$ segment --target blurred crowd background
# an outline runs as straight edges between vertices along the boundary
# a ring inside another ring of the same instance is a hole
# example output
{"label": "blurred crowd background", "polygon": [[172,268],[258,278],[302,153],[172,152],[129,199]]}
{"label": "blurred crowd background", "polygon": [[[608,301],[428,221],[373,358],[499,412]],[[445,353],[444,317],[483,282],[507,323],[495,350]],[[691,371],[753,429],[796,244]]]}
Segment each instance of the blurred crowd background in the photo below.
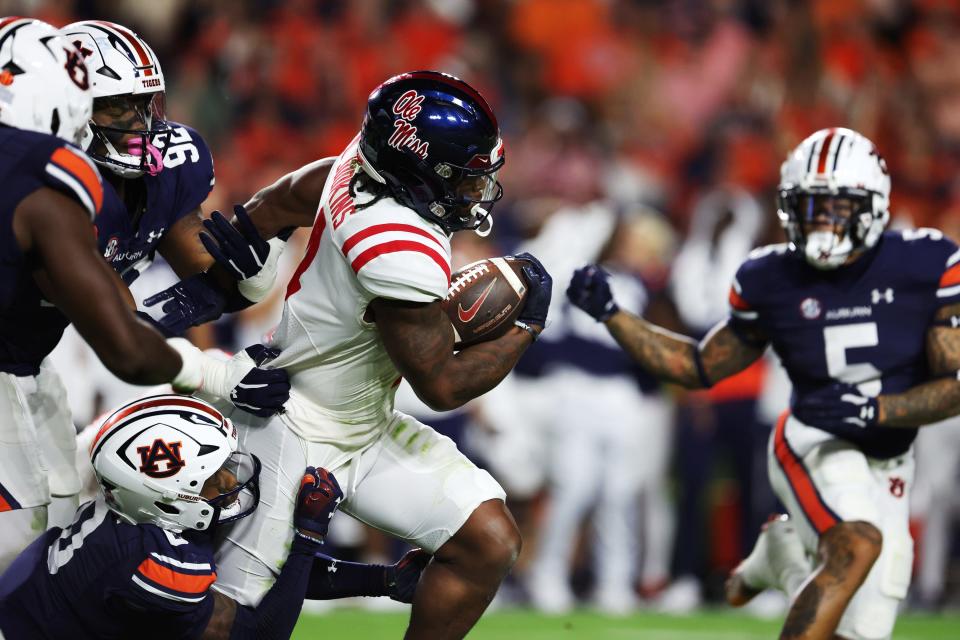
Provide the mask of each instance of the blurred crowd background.
{"label": "blurred crowd background", "polygon": [[[623,358],[600,327],[563,304],[563,290],[574,267],[599,259],[613,272],[621,305],[686,334],[701,335],[726,314],[726,297],[733,272],[753,246],[783,241],[774,206],[780,163],[790,149],[818,128],[847,125],[875,141],[891,170],[893,226],[933,226],[960,240],[960,2],[942,0],[0,0],[1,13],[36,16],[57,25],[93,17],[121,22],[139,32],[157,52],[167,79],[167,116],[196,128],[213,148],[217,184],[203,210],[227,209],[287,172],[317,158],[337,154],[358,131],[368,93],[393,73],[426,68],[451,72],[479,88],[497,112],[506,142],[505,197],[494,209],[495,227],[489,239],[461,233],[455,244],[456,262],[528,249],[540,257],[556,278],[552,325],[503,387],[454,415],[429,415],[404,388],[399,402],[453,437],[503,482],[525,534],[524,554],[501,599],[558,612],[580,603],[619,614],[641,605],[682,612],[718,600],[723,577],[751,548],[761,523],[777,506],[766,480],[766,440],[772,423],[788,403],[789,387],[775,361],[765,361],[707,393],[687,393],[657,384]],[[917,570],[910,603],[934,609],[959,600],[953,530],[960,426],[949,424],[922,434],[914,499]],[[58,354],[79,427],[129,392],[109,381],[69,335]],[[195,335],[197,343],[231,350],[261,339],[279,315],[279,297]],[[340,515],[339,539],[345,554],[391,554],[384,541]],[[156,278],[137,281],[142,294],[154,293],[171,277],[158,266]],[[285,255],[295,265],[302,253],[295,235]],[[777,612],[783,601],[757,604],[758,614]]]}

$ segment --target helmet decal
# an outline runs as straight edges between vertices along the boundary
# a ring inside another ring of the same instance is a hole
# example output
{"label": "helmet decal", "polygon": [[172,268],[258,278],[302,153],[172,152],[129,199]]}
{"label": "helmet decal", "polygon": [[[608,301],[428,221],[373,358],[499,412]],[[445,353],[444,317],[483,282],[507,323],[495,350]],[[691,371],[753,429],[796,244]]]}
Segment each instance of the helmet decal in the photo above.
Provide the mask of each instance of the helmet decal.
{"label": "helmet decal", "polygon": [[386,185],[391,196],[400,204],[410,208],[448,233],[466,229],[478,231],[491,225],[490,213],[494,204],[502,197],[502,187],[496,177],[504,161],[502,140],[495,116],[483,97],[468,84],[450,75],[434,71],[416,71],[398,75],[385,81],[370,94],[359,140],[358,155],[363,171],[377,182]]}
{"label": "helmet decal", "polygon": [[[141,458],[140,472],[154,478],[165,478],[177,474],[185,465],[180,453],[182,441],[169,442],[157,437],[150,446],[141,446],[136,449]],[[166,463],[162,469],[159,465],[160,461]]]}
{"label": "helmet decal", "polygon": [[415,91],[411,90],[404,93],[394,104],[392,112],[400,117],[393,122],[394,130],[387,142],[389,146],[401,151],[405,148],[409,149],[423,160],[427,160],[429,149],[429,142],[421,140],[417,136],[418,128],[411,123],[421,111],[421,105],[425,98]]}

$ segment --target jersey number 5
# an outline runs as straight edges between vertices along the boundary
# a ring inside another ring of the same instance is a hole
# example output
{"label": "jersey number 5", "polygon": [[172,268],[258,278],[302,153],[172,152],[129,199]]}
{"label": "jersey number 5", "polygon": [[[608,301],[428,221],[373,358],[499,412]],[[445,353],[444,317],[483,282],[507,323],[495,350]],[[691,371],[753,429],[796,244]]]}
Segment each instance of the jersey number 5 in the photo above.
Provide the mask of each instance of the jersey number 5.
{"label": "jersey number 5", "polygon": [[880,371],[870,363],[847,363],[847,350],[854,348],[874,347],[879,345],[877,323],[869,322],[829,327],[824,328],[825,355],[828,375],[835,380],[858,385],[861,392],[868,396],[880,395],[881,387]]}

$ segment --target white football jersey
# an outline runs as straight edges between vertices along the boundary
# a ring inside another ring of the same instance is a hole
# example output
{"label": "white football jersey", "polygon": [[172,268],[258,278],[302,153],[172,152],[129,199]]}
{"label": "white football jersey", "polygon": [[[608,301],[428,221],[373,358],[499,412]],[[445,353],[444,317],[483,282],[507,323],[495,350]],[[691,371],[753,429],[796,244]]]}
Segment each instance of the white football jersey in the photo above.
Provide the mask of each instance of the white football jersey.
{"label": "white football jersey", "polygon": [[331,167],[305,255],[288,286],[283,315],[272,344],[283,351],[270,365],[289,370],[292,388],[283,421],[305,440],[334,443],[345,449],[363,448],[377,437],[393,415],[394,395],[401,378],[383,345],[375,323],[363,319],[370,301],[378,297],[419,302],[441,300],[450,286],[450,242],[443,230],[387,196],[366,208],[361,207],[373,197],[361,191],[354,199],[349,192],[350,179],[360,170],[356,138]]}

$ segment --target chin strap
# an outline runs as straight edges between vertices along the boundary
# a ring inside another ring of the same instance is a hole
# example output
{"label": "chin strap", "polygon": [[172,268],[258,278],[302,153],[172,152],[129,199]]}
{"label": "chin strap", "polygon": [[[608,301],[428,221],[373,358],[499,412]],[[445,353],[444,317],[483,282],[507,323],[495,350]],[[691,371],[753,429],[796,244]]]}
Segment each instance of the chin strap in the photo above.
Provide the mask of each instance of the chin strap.
{"label": "chin strap", "polygon": [[157,176],[164,168],[162,155],[159,149],[151,143],[147,137],[140,135],[128,141],[128,151],[130,156],[139,157],[146,155],[146,163],[148,176]]}
{"label": "chin strap", "polygon": [[474,212],[482,211],[486,214],[485,217],[479,226],[474,230],[477,235],[482,238],[486,237],[491,233],[493,226],[493,219],[491,215],[476,204],[474,207]]}

